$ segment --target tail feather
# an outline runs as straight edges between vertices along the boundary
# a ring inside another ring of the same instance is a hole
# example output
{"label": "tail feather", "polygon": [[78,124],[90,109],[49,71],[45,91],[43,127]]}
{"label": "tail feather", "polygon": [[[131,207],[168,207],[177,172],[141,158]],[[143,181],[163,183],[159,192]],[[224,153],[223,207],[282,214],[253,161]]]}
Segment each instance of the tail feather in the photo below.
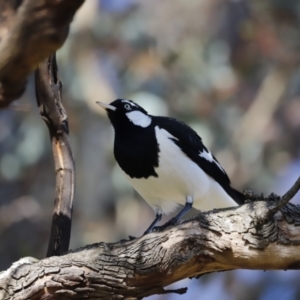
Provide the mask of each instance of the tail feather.
{"label": "tail feather", "polygon": [[229,187],[230,188],[226,189],[226,191],[235,202],[240,205],[244,204],[246,200],[246,196],[242,193],[229,186]]}

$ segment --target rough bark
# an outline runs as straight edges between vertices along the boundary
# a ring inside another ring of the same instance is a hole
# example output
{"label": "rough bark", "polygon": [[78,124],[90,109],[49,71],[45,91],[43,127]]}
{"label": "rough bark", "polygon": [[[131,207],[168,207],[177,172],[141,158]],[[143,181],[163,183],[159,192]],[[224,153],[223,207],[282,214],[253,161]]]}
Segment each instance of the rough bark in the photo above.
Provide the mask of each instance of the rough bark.
{"label": "rough bark", "polygon": [[65,110],[62,104],[62,85],[59,78],[55,55],[48,57],[43,63],[40,63],[38,68],[35,73],[35,83],[37,103],[40,109],[40,113],[46,124],[49,130],[55,166],[56,176],[56,191],[51,231],[47,254],[47,257],[60,254],[69,250],[69,246],[71,230],[72,212],[75,184],[75,165],[69,138],[68,118]]}
{"label": "rough bark", "polygon": [[164,287],[181,279],[211,272],[238,269],[259,269],[263,270],[290,269],[300,269],[300,207],[290,204],[285,206],[274,215],[270,216],[269,212],[274,206],[274,201],[258,201],[238,207],[202,213],[193,218],[162,232],[152,233],[132,241],[121,242],[113,244],[100,243],[76,250],[59,257],[53,257],[29,264],[24,264],[11,269],[0,275],[0,299],[21,300],[29,299],[33,300],[40,299],[139,299],[154,294],[166,293]]}
{"label": "rough bark", "polygon": [[8,106],[10,102],[19,97],[25,89],[26,81],[29,74],[37,68],[38,64],[57,50],[63,43],[68,35],[69,27],[75,13],[84,0],[74,0],[70,1],[66,0],[42,0],[38,1],[32,0],[14,0],[10,1],[0,0],[0,99],[0,108]]}

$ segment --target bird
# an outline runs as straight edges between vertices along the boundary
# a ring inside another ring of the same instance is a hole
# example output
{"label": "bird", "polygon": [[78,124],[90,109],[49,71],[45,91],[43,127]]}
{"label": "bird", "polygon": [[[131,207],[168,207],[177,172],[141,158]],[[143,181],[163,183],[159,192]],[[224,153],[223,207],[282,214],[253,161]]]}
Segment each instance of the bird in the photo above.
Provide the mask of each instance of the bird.
{"label": "bird", "polygon": [[[202,211],[240,205],[246,201],[245,195],[231,187],[230,180],[224,169],[216,158],[204,145],[201,138],[193,129],[183,122],[174,118],[150,115],[146,110],[132,100],[118,99],[108,104],[99,101],[95,102],[106,110],[109,119],[114,129],[114,156],[120,168],[132,186],[152,208],[155,213],[155,218],[144,234],[154,231],[160,231],[172,225],[177,224],[181,217],[193,207]],[[155,226],[161,219],[163,214],[168,214],[176,209],[179,205],[184,205],[177,215],[161,226]]]}

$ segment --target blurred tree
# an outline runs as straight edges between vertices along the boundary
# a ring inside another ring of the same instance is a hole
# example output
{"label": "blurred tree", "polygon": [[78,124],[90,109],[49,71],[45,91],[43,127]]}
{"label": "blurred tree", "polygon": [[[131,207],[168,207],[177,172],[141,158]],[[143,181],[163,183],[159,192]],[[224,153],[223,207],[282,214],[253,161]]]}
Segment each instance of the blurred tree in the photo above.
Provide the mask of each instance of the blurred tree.
{"label": "blurred tree", "polygon": [[[62,79],[66,87],[64,91],[65,104],[70,118],[71,139],[77,164],[77,183],[74,225],[71,248],[101,240],[114,241],[129,234],[139,235],[152,217],[152,212],[126,184],[120,175],[111,154],[111,133],[107,122],[96,114],[95,100],[108,101],[120,96],[147,103],[149,112],[164,112],[183,119],[197,130],[225,167],[237,188],[251,187],[258,191],[284,193],[298,176],[299,160],[299,31],[299,1],[249,1],[245,0],[235,1],[195,1],[125,0],[112,1],[88,0],[78,13],[66,43],[58,55]],[[52,207],[54,175],[50,170],[53,166],[47,131],[39,119],[33,93],[33,82],[29,76],[28,88],[21,101],[0,112],[0,269],[5,269],[19,257],[27,255],[43,258],[48,240]],[[63,16],[70,18],[80,1],[38,2],[25,1],[0,1],[0,51],[14,57],[12,64],[3,68],[7,61],[0,58],[0,95],[7,95],[0,106],[5,106],[24,90],[25,78],[37,65],[64,41],[70,19],[65,25]],[[205,280],[190,283],[191,294],[201,288],[203,299],[211,299],[210,295],[227,295],[228,299],[241,299],[241,290],[251,299],[267,299],[271,297],[270,286],[275,284],[280,297],[285,289],[293,290],[288,299],[298,299],[300,292],[297,282],[287,273],[258,273],[244,271],[218,274]],[[6,51],[7,41],[18,41],[19,30],[26,32],[25,42]],[[50,21],[43,12],[44,4],[54,9],[62,4],[58,14],[49,14]],[[22,57],[17,56],[18,52],[32,54],[32,65],[23,64]],[[16,13],[20,18],[24,12],[29,30],[15,22]],[[252,294],[254,278],[260,278],[259,288]],[[8,74],[12,66],[18,66],[16,76]],[[56,36],[52,31],[53,24],[60,26]],[[71,9],[63,9],[63,5],[70,5]],[[38,41],[47,36],[50,41]],[[46,51],[39,57],[40,50]],[[293,200],[299,203],[299,196]]]}

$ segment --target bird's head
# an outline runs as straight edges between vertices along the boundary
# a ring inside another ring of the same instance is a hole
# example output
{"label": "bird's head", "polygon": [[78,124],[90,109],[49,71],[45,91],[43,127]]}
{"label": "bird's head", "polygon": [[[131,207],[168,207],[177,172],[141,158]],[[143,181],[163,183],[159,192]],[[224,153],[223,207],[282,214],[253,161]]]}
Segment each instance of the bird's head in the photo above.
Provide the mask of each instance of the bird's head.
{"label": "bird's head", "polygon": [[130,100],[122,99],[118,99],[108,104],[97,101],[96,103],[106,110],[109,118],[111,122],[115,129],[117,128],[121,128],[128,125],[132,125],[144,128],[148,127],[151,123],[152,119],[148,114],[142,107]]}

